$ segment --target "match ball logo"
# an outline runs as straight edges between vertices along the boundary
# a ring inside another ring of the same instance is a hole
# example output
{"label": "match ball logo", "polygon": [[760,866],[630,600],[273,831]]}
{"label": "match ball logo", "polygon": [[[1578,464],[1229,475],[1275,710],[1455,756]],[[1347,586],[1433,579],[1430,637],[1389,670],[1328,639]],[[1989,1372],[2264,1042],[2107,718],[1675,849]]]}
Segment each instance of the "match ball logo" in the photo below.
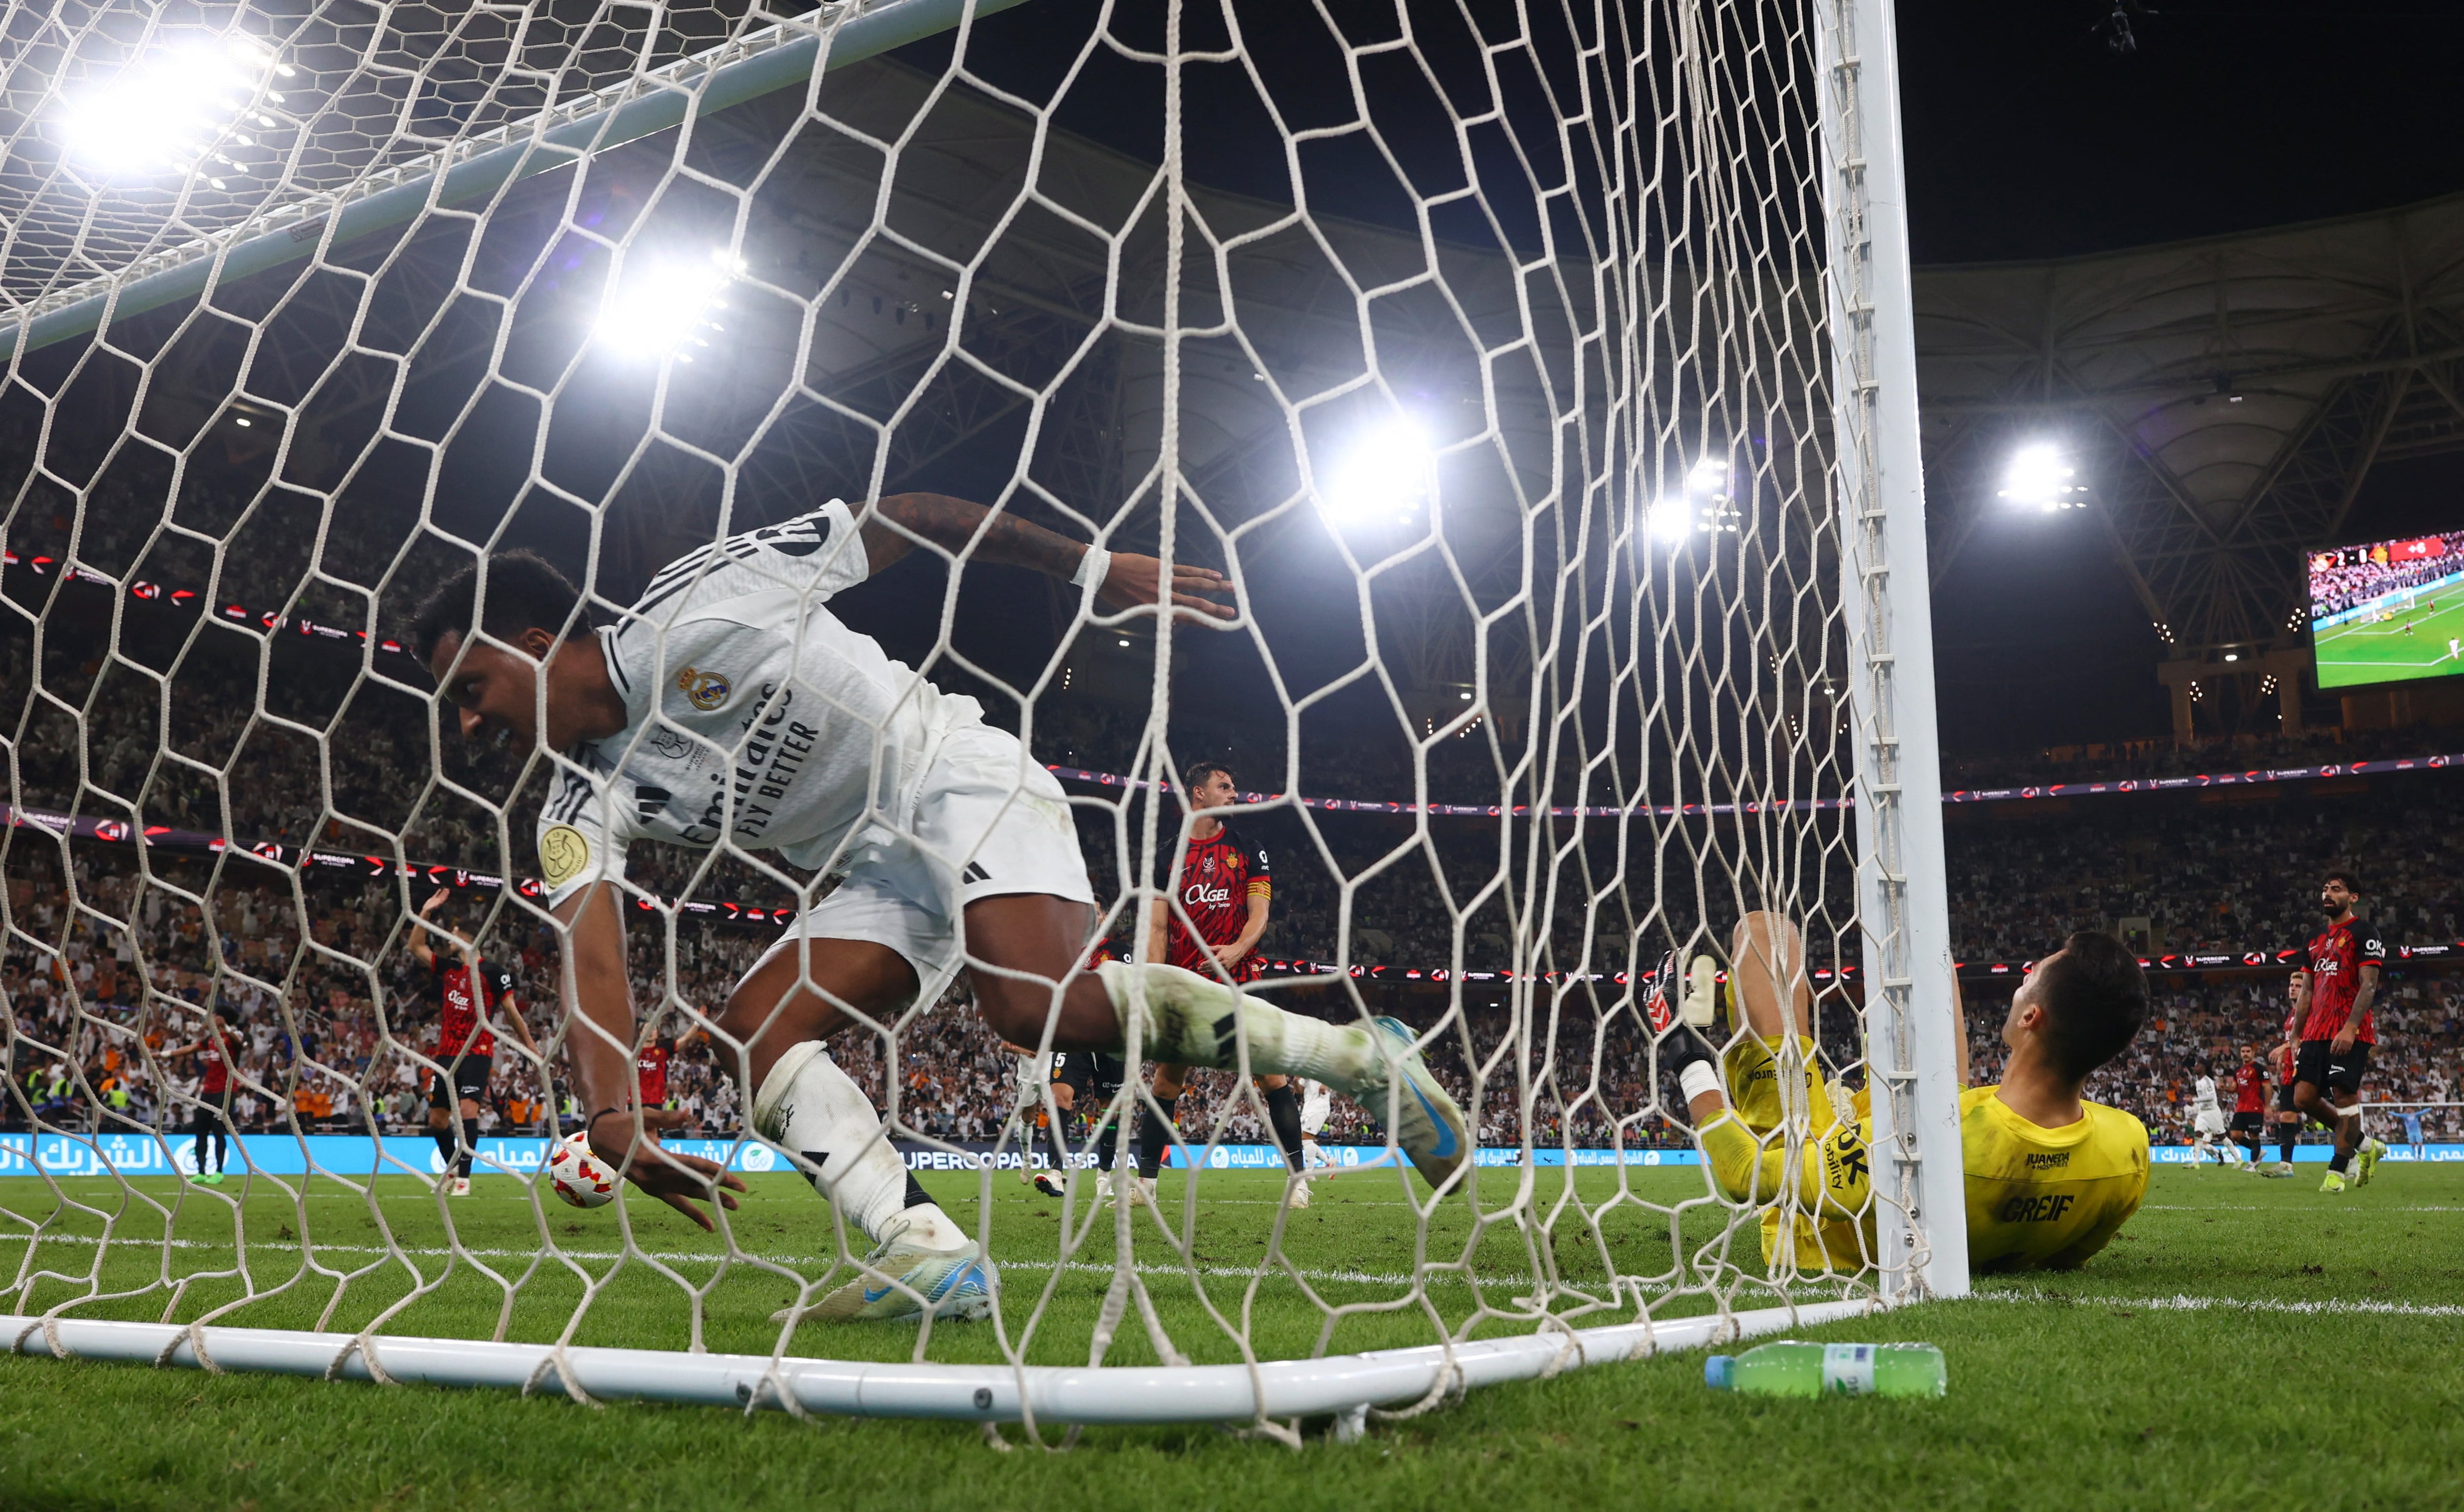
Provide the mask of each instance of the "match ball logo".
{"label": "match ball logo", "polygon": [[678,673],[677,686],[693,707],[704,712],[715,710],[726,702],[732,691],[732,685],[723,675],[687,667]]}
{"label": "match ball logo", "polygon": [[614,1172],[591,1150],[584,1132],[566,1137],[552,1149],[547,1164],[547,1174],[552,1191],[568,1205],[585,1209],[600,1207],[614,1197],[617,1178]]}
{"label": "match ball logo", "polygon": [[586,839],[571,825],[556,825],[540,836],[538,847],[544,876],[551,887],[558,887],[581,873],[589,864],[590,853]]}

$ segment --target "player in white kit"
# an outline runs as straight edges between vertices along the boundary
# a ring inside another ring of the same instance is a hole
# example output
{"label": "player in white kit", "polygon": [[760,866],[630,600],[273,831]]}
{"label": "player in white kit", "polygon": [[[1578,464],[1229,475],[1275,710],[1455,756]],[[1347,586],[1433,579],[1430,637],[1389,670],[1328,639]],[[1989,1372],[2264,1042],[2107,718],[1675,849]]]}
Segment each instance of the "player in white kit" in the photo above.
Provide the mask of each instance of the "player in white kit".
{"label": "player in white kit", "polygon": [[994,1287],[977,1243],[913,1182],[868,1095],[824,1053],[824,1040],[853,1022],[878,1034],[966,969],[986,1025],[1008,1042],[1046,1050],[1121,1052],[1133,1020],[1147,1057],[1203,1066],[1246,1068],[1326,1079],[1387,1120],[1422,1177],[1443,1186],[1468,1156],[1464,1121],[1399,1022],[1338,1025],[1289,1013],[1196,974],[1162,965],[1082,964],[1095,920],[1092,890],[1063,791],[1015,736],[984,723],[975,699],[944,693],[832,615],[825,603],[928,542],[969,562],[1025,566],[1077,584],[1082,604],[1229,620],[1221,574],[1098,549],[960,499],[904,493],[854,512],[838,500],[781,524],[728,537],[669,564],[613,626],[591,629],[573,585],[536,554],[505,552],[444,580],[418,612],[410,637],[471,739],[494,736],[550,755],[559,778],[538,820],[538,854],[562,947],[567,1045],[593,1150],[641,1188],[708,1228],[696,1197],[733,1207],[743,1183],[713,1163],[659,1148],[680,1115],[637,1106],[632,1072],[637,1026],[625,946],[626,849],[637,840],[776,852],[792,865],[841,877],[740,980],[715,1024],[727,1066],[747,1091],[752,1129],[784,1151],[872,1245],[858,1278],[781,1318],[986,1317]]}
{"label": "player in white kit", "polygon": [[1013,1106],[1018,1118],[1021,1162],[1015,1176],[1019,1183],[1042,1186],[1033,1168],[1037,1148],[1039,1101],[1049,1075],[1051,1056],[1004,1041],[1002,1049],[1015,1058]]}
{"label": "player in white kit", "polygon": [[2192,1108],[2194,1143],[2190,1156],[2194,1169],[2202,1169],[2201,1152],[2212,1154],[2220,1165],[2243,1170],[2244,1163],[2239,1150],[2226,1139],[2227,1121],[2218,1100],[2217,1083],[2203,1064],[2193,1083]]}
{"label": "player in white kit", "polygon": [[1327,1167],[1331,1164],[1318,1144],[1317,1135],[1323,1131],[1331,1117],[1331,1096],[1330,1089],[1321,1082],[1304,1079],[1298,1085],[1301,1102],[1301,1118],[1303,1161],[1302,1168],[1304,1186],[1309,1172]]}

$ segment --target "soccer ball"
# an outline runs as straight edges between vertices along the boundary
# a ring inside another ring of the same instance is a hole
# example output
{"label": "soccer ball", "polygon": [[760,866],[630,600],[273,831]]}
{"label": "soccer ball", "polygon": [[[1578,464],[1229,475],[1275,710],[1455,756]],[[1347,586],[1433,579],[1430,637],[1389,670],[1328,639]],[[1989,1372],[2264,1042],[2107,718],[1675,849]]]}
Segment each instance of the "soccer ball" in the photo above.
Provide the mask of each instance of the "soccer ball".
{"label": "soccer ball", "polygon": [[602,1206],[614,1197],[618,1176],[589,1149],[586,1133],[576,1133],[555,1144],[546,1166],[550,1183],[557,1195],[574,1207],[587,1209]]}

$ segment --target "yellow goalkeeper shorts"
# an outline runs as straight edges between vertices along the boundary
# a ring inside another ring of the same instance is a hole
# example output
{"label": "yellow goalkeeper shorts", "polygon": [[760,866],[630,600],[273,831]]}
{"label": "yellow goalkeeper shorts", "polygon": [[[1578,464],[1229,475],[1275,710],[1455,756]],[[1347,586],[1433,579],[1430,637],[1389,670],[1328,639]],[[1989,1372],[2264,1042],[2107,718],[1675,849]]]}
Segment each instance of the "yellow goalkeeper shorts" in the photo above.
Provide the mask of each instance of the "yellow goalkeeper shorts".
{"label": "yellow goalkeeper shorts", "polygon": [[1764,1261],[1774,1271],[1789,1267],[1801,1274],[1829,1272],[1851,1276],[1871,1267],[1873,1244],[1860,1218],[1818,1219],[1799,1210],[1784,1229],[1777,1206],[1765,1208],[1760,1219]]}
{"label": "yellow goalkeeper shorts", "polygon": [[1782,1075],[1789,1075],[1796,1082],[1809,1135],[1818,1139],[1837,1122],[1812,1039],[1797,1035],[1793,1051],[1787,1051],[1784,1038],[1746,1034],[1722,1053],[1722,1077],[1734,1115],[1759,1138],[1780,1128],[1783,1114]]}

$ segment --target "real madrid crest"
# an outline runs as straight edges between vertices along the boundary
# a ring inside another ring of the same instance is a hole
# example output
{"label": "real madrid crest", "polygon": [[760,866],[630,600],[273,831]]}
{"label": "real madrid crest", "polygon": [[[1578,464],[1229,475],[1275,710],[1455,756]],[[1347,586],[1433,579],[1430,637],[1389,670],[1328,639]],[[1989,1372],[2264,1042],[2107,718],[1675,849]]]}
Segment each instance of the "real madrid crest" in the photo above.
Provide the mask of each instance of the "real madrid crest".
{"label": "real madrid crest", "polygon": [[732,693],[732,686],[724,675],[688,666],[678,673],[676,685],[695,709],[706,712],[718,709]]}

